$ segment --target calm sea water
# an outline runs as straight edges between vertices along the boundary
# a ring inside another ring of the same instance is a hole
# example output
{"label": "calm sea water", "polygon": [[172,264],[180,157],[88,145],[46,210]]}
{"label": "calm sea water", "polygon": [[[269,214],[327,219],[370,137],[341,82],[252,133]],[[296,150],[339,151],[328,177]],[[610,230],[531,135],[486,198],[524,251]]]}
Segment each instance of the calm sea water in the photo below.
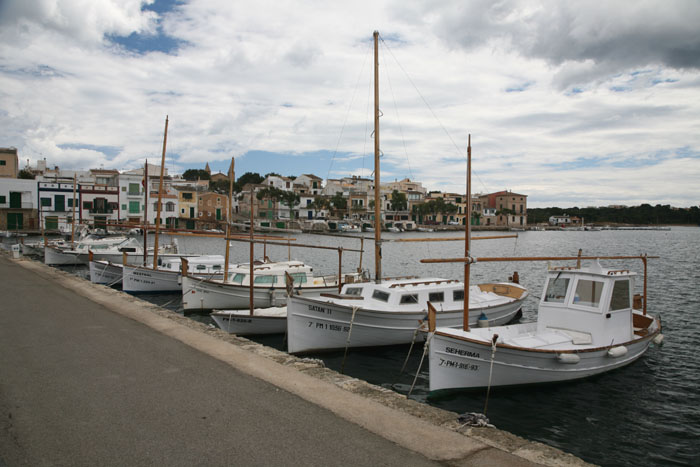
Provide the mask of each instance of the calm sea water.
{"label": "calm sea water", "polygon": [[[521,232],[517,239],[473,241],[472,256],[574,256],[580,247],[585,255],[657,255],[661,258],[649,261],[648,307],[650,312],[661,316],[665,341],[662,347],[654,346],[637,362],[622,369],[579,382],[509,389],[491,388],[487,415],[493,425],[528,439],[557,447],[593,463],[603,465],[700,465],[700,286],[700,228],[674,228],[668,231],[532,232]],[[410,346],[401,346],[350,352],[344,366],[344,373],[406,394],[414,380],[423,350],[422,346],[414,347],[405,373],[399,374]],[[419,259],[464,256],[463,241],[433,243],[385,243],[383,247],[383,275],[388,276],[412,275],[463,278],[463,266],[456,264],[420,264]],[[522,283],[531,291],[521,321],[534,321],[537,301],[543,285],[547,263],[483,263],[472,266],[472,282],[505,280],[517,269]],[[427,357],[417,377],[411,398],[459,413],[484,411],[486,391],[454,393],[438,399],[428,399]],[[337,252],[296,248],[269,246],[264,250],[272,260],[301,259],[313,265],[318,274],[337,273]],[[224,242],[218,239],[178,238],[180,249],[188,253],[223,254]],[[359,248],[359,239],[294,234],[298,243]],[[171,294],[145,297],[182,313],[180,300]],[[234,243],[231,249],[232,261],[248,261],[248,243]],[[344,353],[318,354],[329,368],[340,370]],[[387,239],[415,237],[455,237],[456,233],[384,234]],[[374,269],[373,242],[366,241],[361,267]],[[359,253],[344,253],[343,264],[346,271],[360,266]],[[639,260],[631,262],[607,261],[603,265],[622,266],[642,273],[642,264]],[[283,336],[259,338],[260,343],[283,349]],[[262,257],[264,247],[256,246],[256,257]],[[206,323],[211,323],[209,316],[193,316]],[[637,292],[642,293],[640,279]]]}

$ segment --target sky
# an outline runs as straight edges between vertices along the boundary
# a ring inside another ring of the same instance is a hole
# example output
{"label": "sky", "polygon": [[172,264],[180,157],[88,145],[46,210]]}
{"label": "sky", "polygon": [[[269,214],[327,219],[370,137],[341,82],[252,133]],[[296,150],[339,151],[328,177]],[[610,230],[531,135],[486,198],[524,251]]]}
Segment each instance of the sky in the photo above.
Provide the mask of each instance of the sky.
{"label": "sky", "polygon": [[379,50],[381,182],[414,179],[430,190],[465,193],[467,141],[472,136],[472,194],[508,190],[528,196],[528,207],[556,207],[658,204],[686,207],[700,205],[700,2],[695,0],[620,0],[610,2],[510,0],[402,0],[346,1],[294,0],[0,0],[0,147],[17,147],[21,166],[46,158],[47,165],[70,169],[100,168],[126,170],[161,161],[166,115],[168,119],[166,166],[171,174],[206,167],[226,173],[233,157],[237,177],[246,172],[298,175],[309,172],[325,179],[355,175],[373,177],[373,30],[380,33]]}

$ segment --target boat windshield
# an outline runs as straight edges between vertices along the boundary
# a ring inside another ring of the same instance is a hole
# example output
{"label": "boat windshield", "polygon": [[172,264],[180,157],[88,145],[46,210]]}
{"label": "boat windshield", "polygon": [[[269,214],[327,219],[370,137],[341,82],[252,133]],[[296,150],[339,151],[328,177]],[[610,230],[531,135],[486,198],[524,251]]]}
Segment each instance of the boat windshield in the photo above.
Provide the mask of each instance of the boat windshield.
{"label": "boat windshield", "polygon": [[617,280],[614,284],[611,300],[610,307],[611,311],[617,310],[626,309],[631,307],[630,298],[630,280]]}
{"label": "boat windshield", "polygon": [[236,273],[231,282],[235,283],[242,284],[244,279],[247,276],[244,274],[240,273]]}
{"label": "boat windshield", "polygon": [[579,279],[576,288],[574,299],[574,303],[577,305],[598,308],[604,284],[604,282],[598,281]]}
{"label": "boat windshield", "polygon": [[291,273],[290,276],[291,276],[293,280],[293,284],[298,285],[303,284],[307,282],[307,278],[306,273],[301,272],[303,273]]}
{"label": "boat windshield", "polygon": [[569,284],[569,278],[551,277],[548,282],[544,300],[546,302],[563,303],[565,300],[566,294]]}
{"label": "boat windshield", "polygon": [[274,284],[276,280],[276,276],[272,275],[263,275],[259,276],[256,276],[254,280],[254,284]]}

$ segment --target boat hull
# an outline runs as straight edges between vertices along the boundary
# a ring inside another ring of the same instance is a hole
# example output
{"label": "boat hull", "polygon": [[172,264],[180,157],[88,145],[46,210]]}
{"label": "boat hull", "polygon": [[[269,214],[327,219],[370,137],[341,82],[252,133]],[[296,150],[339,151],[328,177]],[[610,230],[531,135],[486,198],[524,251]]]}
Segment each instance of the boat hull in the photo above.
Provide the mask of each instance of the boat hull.
{"label": "boat hull", "polygon": [[[346,347],[355,348],[407,344],[415,340],[424,341],[425,334],[416,332],[428,315],[426,311],[388,311],[357,309],[353,319],[353,307],[296,295],[290,298],[288,305],[287,331],[288,349],[289,353],[302,353],[341,349]],[[504,324],[512,320],[520,309],[523,299],[518,300],[484,310],[488,315],[489,322],[495,325]],[[437,321],[440,326],[453,327],[462,327],[463,310],[437,312]],[[471,322],[476,323],[480,310],[469,317]]]}
{"label": "boat hull", "polygon": [[[657,321],[655,327],[645,336],[626,343],[612,346],[582,349],[576,352],[575,347],[569,349],[543,350],[498,345],[492,359],[492,347],[490,342],[459,339],[450,334],[449,330],[439,330],[431,337],[429,352],[429,379],[431,392],[450,389],[472,389],[493,386],[513,386],[570,381],[585,378],[616,369],[632,363],[645,353],[653,339],[661,331]],[[615,352],[623,347],[625,351]]]}
{"label": "boat hull", "polygon": [[132,293],[181,292],[180,275],[178,271],[169,271],[128,265],[124,267],[122,287],[123,291]]}
{"label": "boat hull", "polygon": [[65,251],[51,246],[44,248],[44,263],[47,265],[73,265],[88,264],[88,255],[87,251],[83,253],[72,251]]}
{"label": "boat hull", "polygon": [[[246,286],[200,279],[188,276],[182,278],[183,307],[185,311],[207,311],[215,309],[239,309],[250,308],[250,287]],[[285,287],[265,287],[255,286],[253,308],[260,308],[279,307],[287,304],[287,292]],[[323,287],[305,287],[301,289],[305,296],[317,297],[322,293],[337,291],[337,286],[327,286]]]}
{"label": "boat hull", "polygon": [[257,314],[250,315],[248,311],[242,310],[230,310],[223,312],[215,312],[210,315],[219,328],[227,332],[241,336],[281,334],[285,332],[286,328],[286,312],[277,316],[264,316]]}
{"label": "boat hull", "polygon": [[89,261],[89,267],[90,279],[92,283],[107,285],[111,286],[116,285],[120,285],[122,282],[122,275],[123,265],[100,261]]}

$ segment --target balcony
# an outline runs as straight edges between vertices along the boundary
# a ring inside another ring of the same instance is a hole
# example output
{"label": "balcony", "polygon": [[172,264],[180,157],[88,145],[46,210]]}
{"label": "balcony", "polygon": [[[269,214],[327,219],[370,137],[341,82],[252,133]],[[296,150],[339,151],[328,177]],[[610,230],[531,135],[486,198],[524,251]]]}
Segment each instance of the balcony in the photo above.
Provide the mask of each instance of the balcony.
{"label": "balcony", "polygon": [[110,214],[114,213],[114,209],[110,208],[93,208],[89,210],[89,214]]}

